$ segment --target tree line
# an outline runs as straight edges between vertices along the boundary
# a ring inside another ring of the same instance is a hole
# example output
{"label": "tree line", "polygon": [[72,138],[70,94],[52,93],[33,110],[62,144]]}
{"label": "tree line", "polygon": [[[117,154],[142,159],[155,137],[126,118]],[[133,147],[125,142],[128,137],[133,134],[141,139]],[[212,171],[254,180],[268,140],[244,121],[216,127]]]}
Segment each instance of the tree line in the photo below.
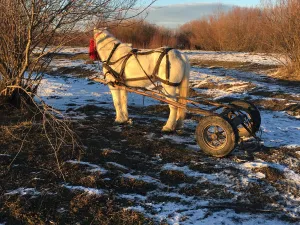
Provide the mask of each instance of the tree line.
{"label": "tree line", "polygon": [[[235,7],[228,12],[219,11],[210,16],[186,23],[176,29],[171,29],[158,26],[142,20],[127,20],[120,24],[109,24],[111,33],[123,42],[130,43],[136,48],[157,48],[163,46],[168,46],[180,49],[202,50],[223,51],[264,52],[279,53],[283,58],[289,73],[297,73],[300,69],[300,0],[278,0],[276,1],[266,0],[261,3],[260,7],[251,8]],[[86,44],[88,40],[84,43],[81,39],[80,43]]]}

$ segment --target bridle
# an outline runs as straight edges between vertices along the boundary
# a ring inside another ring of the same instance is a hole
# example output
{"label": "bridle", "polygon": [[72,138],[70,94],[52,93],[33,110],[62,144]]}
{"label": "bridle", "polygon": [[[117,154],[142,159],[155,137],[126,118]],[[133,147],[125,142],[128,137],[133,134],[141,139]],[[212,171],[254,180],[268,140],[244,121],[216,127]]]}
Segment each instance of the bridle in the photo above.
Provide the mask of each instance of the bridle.
{"label": "bridle", "polygon": [[[155,67],[152,73],[153,74],[148,74],[144,69],[137,57],[138,54],[144,55],[151,54],[157,50],[150,51],[145,53],[138,53],[138,49],[133,49],[127,54],[121,57],[115,61],[111,63],[111,59],[113,55],[121,43],[117,42],[118,43],[114,43],[114,46],[106,60],[103,60],[98,52],[99,59],[102,63],[103,68],[107,70],[105,74],[104,75],[105,78],[107,74],[111,74],[116,80],[116,83],[121,82],[124,86],[126,81],[149,80],[151,81],[154,86],[157,86],[154,84],[154,80],[157,80],[165,84],[172,86],[179,86],[181,82],[177,83],[173,83],[169,81],[170,73],[170,66],[168,52],[173,49],[171,48],[166,48],[159,52],[161,53],[159,57]],[[124,79],[125,67],[127,62],[131,56],[135,57],[139,65],[146,76],[144,77],[132,78],[128,79]],[[166,56],[166,80],[159,77],[157,75],[159,68],[161,62],[164,56]],[[122,63],[120,72],[115,71],[111,66],[119,62],[124,61]],[[95,39],[101,34],[105,31],[101,31],[95,35]],[[97,42],[96,45],[98,44]]]}
{"label": "bridle", "polygon": [[[109,57],[105,60],[102,59],[100,55],[101,54],[97,52],[100,60],[103,64],[105,64],[109,65],[110,63],[110,61],[114,53],[121,43],[119,41],[118,43],[114,43],[114,46],[112,50],[109,55]],[[95,39],[101,34],[105,32],[103,31],[100,32],[95,35]],[[97,46],[97,43],[96,44]]]}

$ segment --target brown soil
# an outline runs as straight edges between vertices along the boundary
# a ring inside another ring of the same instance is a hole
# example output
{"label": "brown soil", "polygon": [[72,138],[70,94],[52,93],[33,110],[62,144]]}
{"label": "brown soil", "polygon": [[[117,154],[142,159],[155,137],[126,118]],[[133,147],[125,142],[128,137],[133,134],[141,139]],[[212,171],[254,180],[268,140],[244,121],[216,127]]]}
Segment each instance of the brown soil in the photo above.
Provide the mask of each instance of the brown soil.
{"label": "brown soil", "polygon": [[[224,83],[226,84],[209,83],[204,83],[200,85],[197,85],[197,88],[206,89],[214,89],[225,90],[229,89],[233,87],[245,86],[247,84],[243,83],[237,84],[238,83],[232,84],[228,84]],[[250,83],[248,83],[247,86],[247,88],[243,88],[246,90],[244,91],[250,90],[256,86]]]}
{"label": "brown soil", "polygon": [[258,100],[254,101],[255,105],[259,105],[268,110],[279,111],[286,111],[289,115],[294,116],[299,116],[300,114],[300,104],[296,103],[292,101],[287,100],[265,99],[260,99],[262,100]]}
{"label": "brown soil", "polygon": [[61,67],[54,71],[53,70],[49,70],[48,69],[47,74],[52,75],[56,75],[58,74],[63,75],[67,75],[72,74],[72,76],[81,77],[83,77],[82,78],[91,76],[96,73],[94,72],[89,70],[81,67],[79,66],[75,67]]}
{"label": "brown soil", "polygon": [[223,68],[230,69],[234,69],[243,71],[248,72],[254,72],[269,71],[273,71],[278,68],[278,66],[272,65],[265,65],[247,62],[229,61],[223,61],[207,60],[191,59],[190,62],[192,66],[201,67],[207,67],[212,69]]}
{"label": "brown soil", "polygon": [[[67,143],[59,154],[65,181],[58,170],[53,151],[49,145],[38,121],[34,121],[25,113],[20,117],[20,111],[7,106],[0,109],[0,153],[5,155],[0,155],[0,221],[9,224],[74,224],[78,222],[82,224],[158,224],[154,220],[147,218],[140,213],[123,209],[136,205],[135,201],[118,197],[122,194],[137,194],[145,196],[150,192],[157,191],[169,192],[171,190],[187,196],[196,196],[212,201],[223,199],[227,201],[232,199],[234,195],[226,186],[207,181],[197,183],[198,179],[176,170],[161,170],[162,166],[167,163],[176,163],[189,168],[193,171],[205,174],[219,174],[226,170],[230,175],[238,178],[243,172],[231,166],[224,168],[215,166],[226,161],[238,161],[245,160],[243,152],[230,156],[223,160],[208,157],[201,152],[192,151],[188,149],[184,143],[180,144],[161,138],[163,134],[159,131],[164,123],[156,119],[144,119],[150,114],[165,117],[166,106],[149,107],[149,111],[130,108],[142,117],[134,119],[134,125],[113,125],[114,116],[110,110],[90,105],[81,108],[74,112],[87,114],[89,118],[72,123],[73,128],[79,136],[85,149],[82,155],[78,149],[73,150]],[[285,176],[270,168],[261,170],[266,176],[263,183],[246,187],[236,186],[234,190],[243,194],[229,207],[237,211],[260,213],[269,204],[282,200],[281,195],[276,195],[277,200],[272,199],[273,192],[268,193],[262,190],[272,184],[280,194],[291,193],[298,195],[293,187],[286,189]],[[276,160],[283,163],[288,159],[299,159],[298,155],[292,151],[273,150],[260,152],[260,150],[246,153],[252,154],[252,158],[259,158],[268,161]],[[90,172],[88,165],[67,163],[70,159],[75,160],[79,158],[83,161],[98,165],[106,169],[108,173]],[[147,198],[154,203],[168,201],[189,204],[178,197],[166,196],[157,194]],[[101,195],[89,195],[80,190],[72,191],[64,185],[78,186],[101,189],[105,192]],[[4,194],[22,187],[32,188],[42,194],[9,195]],[[210,207],[211,212],[227,208],[221,203]],[[138,178],[143,176],[152,177],[152,182]],[[23,139],[28,132],[23,147],[17,156]],[[192,135],[194,131],[187,130],[184,135]],[[145,137],[152,133],[151,139]],[[294,220],[288,216],[289,222]],[[11,162],[12,166],[7,168]],[[245,201],[249,203],[243,205]]]}

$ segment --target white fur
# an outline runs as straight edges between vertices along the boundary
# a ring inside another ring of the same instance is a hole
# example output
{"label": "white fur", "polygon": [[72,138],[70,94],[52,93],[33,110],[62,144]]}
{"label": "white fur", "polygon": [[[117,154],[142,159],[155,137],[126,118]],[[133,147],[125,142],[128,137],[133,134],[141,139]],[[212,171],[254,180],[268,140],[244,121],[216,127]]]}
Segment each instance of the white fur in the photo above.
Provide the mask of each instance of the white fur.
{"label": "white fur", "polygon": [[[172,100],[176,100],[176,91],[179,91],[179,95],[181,98],[177,101],[183,104],[186,104],[185,98],[188,97],[190,65],[186,56],[175,49],[169,51],[170,73],[169,81],[173,83],[181,83],[179,87],[170,86],[162,83],[166,95]],[[113,37],[108,31],[94,29],[94,37],[97,47],[97,51],[102,60],[107,60],[115,44],[121,41]],[[118,123],[123,123],[128,121],[127,100],[127,94],[125,90],[121,90],[110,85],[109,85],[113,98],[114,104],[116,111],[116,117],[115,121]],[[186,110],[178,108],[169,104],[170,112],[168,120],[162,130],[165,131],[171,131],[182,127]],[[146,77],[146,76],[135,57],[131,56],[126,64],[125,71],[125,80],[129,78]],[[144,69],[148,75],[152,74],[160,55],[159,51],[148,55],[138,55],[138,59]],[[110,61],[113,62],[128,54],[132,49],[128,44],[121,44],[114,53]],[[125,84],[132,87],[146,87],[152,84],[150,80],[141,80],[137,81],[129,81]],[[159,66],[158,76],[166,81],[166,55]],[[115,71],[120,72],[123,60],[111,66]],[[115,78],[111,74],[107,74],[106,79],[108,81],[115,81]],[[106,73],[107,71],[104,67],[103,72]]]}

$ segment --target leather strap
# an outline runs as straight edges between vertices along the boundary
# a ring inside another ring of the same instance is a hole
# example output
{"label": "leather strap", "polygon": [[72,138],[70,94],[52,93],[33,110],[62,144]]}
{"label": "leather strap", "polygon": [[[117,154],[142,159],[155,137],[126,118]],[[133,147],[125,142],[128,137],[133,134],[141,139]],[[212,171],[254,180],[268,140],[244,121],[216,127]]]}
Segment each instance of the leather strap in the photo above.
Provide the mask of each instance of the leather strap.
{"label": "leather strap", "polygon": [[[108,73],[109,73],[115,78],[117,82],[122,82],[124,83],[129,81],[150,80],[155,86],[154,82],[157,80],[161,82],[170,86],[175,86],[175,87],[179,86],[182,82],[176,83],[174,83],[169,81],[170,75],[170,65],[168,52],[173,49],[171,48],[164,48],[159,57],[155,67],[151,75],[147,74],[137,57],[139,55],[146,55],[151,54],[158,51],[154,50],[146,52],[140,52],[136,49],[133,49],[126,55],[114,62],[110,62],[111,58],[116,50],[120,44],[121,43],[117,43],[114,47],[106,61],[101,61],[103,62],[103,66],[107,71],[104,76]],[[146,77],[131,78],[125,79],[125,70],[127,62],[131,56],[133,56],[134,55],[141,68],[146,76]],[[163,79],[157,76],[161,62],[165,55],[166,57],[166,80]],[[113,69],[112,69],[110,65],[112,65],[118,62],[124,59],[122,63],[121,69],[119,73]]]}
{"label": "leather strap", "polygon": [[119,42],[117,43],[115,43],[113,48],[112,51],[111,51],[109,56],[107,60],[101,61],[103,62],[109,64],[110,61],[114,53],[118,47],[121,43]]}

